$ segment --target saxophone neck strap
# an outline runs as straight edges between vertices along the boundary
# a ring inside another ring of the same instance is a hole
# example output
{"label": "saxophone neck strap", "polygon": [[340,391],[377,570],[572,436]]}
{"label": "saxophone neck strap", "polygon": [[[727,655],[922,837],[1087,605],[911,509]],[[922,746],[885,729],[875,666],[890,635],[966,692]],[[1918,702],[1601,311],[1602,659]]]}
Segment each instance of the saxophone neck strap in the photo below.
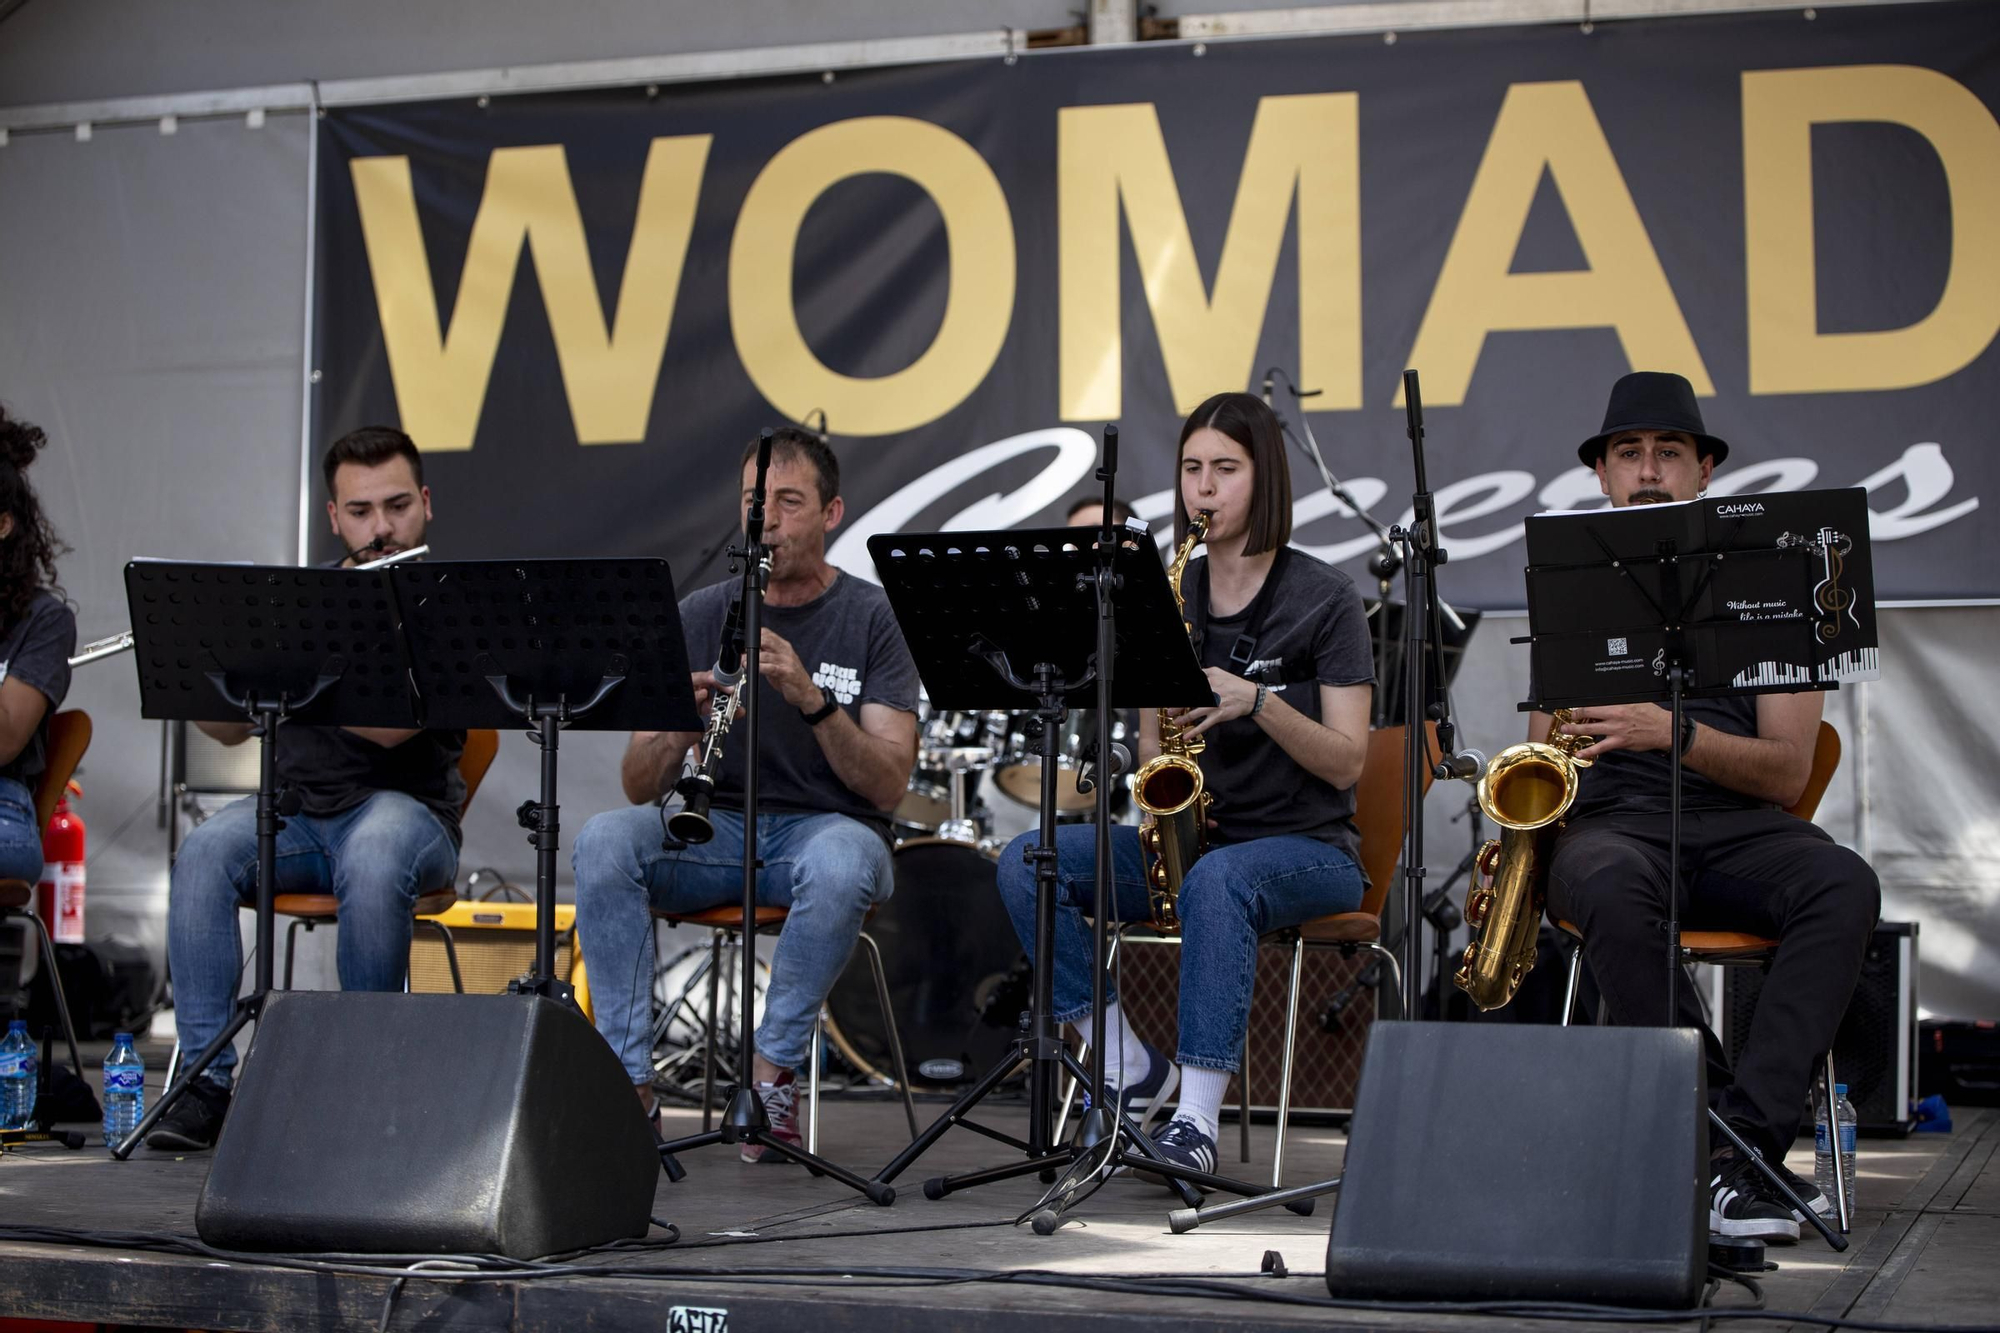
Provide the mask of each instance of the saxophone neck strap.
{"label": "saxophone neck strap", "polygon": [[[1229,648],[1228,668],[1237,675],[1248,677],[1250,666],[1257,660],[1256,651],[1271,607],[1275,601],[1277,588],[1287,567],[1291,553],[1290,546],[1279,546],[1273,564],[1247,611],[1243,628]],[[1205,556],[1192,581],[1187,600],[1191,633],[1198,661],[1207,666],[1206,637],[1209,614],[1209,561]]]}

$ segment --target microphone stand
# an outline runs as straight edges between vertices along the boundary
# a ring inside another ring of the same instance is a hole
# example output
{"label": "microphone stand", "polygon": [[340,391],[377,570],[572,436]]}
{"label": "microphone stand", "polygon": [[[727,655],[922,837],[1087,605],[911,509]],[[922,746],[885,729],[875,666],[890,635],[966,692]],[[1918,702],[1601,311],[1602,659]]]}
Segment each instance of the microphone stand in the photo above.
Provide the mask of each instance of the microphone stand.
{"label": "microphone stand", "polygon": [[1421,995],[1417,923],[1425,912],[1422,769],[1429,764],[1426,720],[1436,720],[1441,759],[1434,772],[1439,777],[1456,776],[1455,725],[1450,717],[1436,568],[1449,558],[1437,539],[1434,497],[1428,486],[1423,443],[1424,432],[1418,374],[1410,368],[1404,372],[1407,430],[1411,443],[1414,481],[1411,527],[1390,530],[1404,549],[1405,596],[1404,721],[1406,726],[1405,761],[1404,930],[1399,960],[1403,970],[1405,1016],[1414,1014]]}
{"label": "microphone stand", "polygon": [[757,854],[759,735],[762,704],[759,698],[762,611],[771,558],[763,539],[769,469],[775,434],[767,427],[760,436],[755,480],[742,545],[743,680],[751,695],[745,719],[747,752],[745,764],[744,829],[742,852],[740,1036],[737,1086],[715,1130],[661,1144],[658,1150],[671,1179],[678,1179],[677,1152],[718,1143],[751,1143],[799,1162],[813,1175],[827,1175],[883,1206],[892,1204],[896,1193],[890,1185],[866,1179],[775,1137],[762,1101],[754,1089],[755,1029],[756,905],[757,873],[763,866]]}

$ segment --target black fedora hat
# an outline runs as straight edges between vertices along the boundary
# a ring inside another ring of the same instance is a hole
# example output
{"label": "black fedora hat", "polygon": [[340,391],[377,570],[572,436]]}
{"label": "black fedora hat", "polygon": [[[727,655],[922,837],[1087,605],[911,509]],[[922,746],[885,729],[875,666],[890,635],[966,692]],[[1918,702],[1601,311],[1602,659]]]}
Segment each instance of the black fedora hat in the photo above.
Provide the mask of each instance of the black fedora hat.
{"label": "black fedora hat", "polygon": [[1600,433],[1584,441],[1578,448],[1578,457],[1586,467],[1593,467],[1602,457],[1609,439],[1621,431],[1640,429],[1682,432],[1696,440],[1700,456],[1709,457],[1718,465],[1726,459],[1730,446],[1723,440],[1707,433],[1690,381],[1676,373],[1641,371],[1625,374],[1613,385]]}

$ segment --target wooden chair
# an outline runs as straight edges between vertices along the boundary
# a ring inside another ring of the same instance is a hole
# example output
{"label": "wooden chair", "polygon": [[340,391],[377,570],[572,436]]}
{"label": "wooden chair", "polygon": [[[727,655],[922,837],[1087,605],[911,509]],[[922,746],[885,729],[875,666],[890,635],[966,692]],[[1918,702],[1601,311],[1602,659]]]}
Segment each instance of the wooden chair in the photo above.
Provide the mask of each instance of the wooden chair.
{"label": "wooden chair", "polygon": [[[1768,967],[1780,940],[1747,932],[1714,930],[1685,930],[1680,933],[1682,964],[1697,962],[1721,966],[1750,965]],[[1822,719],[1816,738],[1811,773],[1803,795],[1785,812],[1810,822],[1839,764],[1843,747],[1836,727]],[[1578,926],[1559,919],[1554,923],[1571,938],[1561,1024],[1571,1026],[1578,995],[1583,957],[1583,938]],[[1834,1089],[1836,1082],[1833,1053],[1829,1047],[1822,1059],[1827,1125],[1830,1141],[1838,1141],[1834,1121]],[[1837,1199],[1840,1229],[1844,1235],[1851,1228],[1851,1202],[1843,1196]]]}
{"label": "wooden chair", "polygon": [[[333,894],[277,894],[274,899],[274,912],[291,919],[286,932],[286,952],[283,988],[292,988],[296,935],[301,926],[310,933],[316,926],[337,924],[337,900]],[[431,919],[453,906],[457,899],[456,883],[448,883],[420,893],[413,907],[414,924],[436,931],[444,947],[455,990],[463,994],[463,983],[452,935],[444,923]],[[460,809],[461,816],[467,811],[497,753],[500,735],[493,729],[468,730],[458,766],[466,791]]]}
{"label": "wooden chair", "polygon": [[[57,712],[49,720],[44,770],[38,778],[35,791],[36,829],[44,831],[92,738],[92,725],[89,715],[80,709]],[[37,885],[20,879],[0,879],[0,923],[19,916],[26,919],[37,936],[73,1066],[80,1077],[84,1072],[49,929],[32,907]]]}
{"label": "wooden chair", "polygon": [[[1402,849],[1406,727],[1396,726],[1372,730],[1363,773],[1355,789],[1356,805],[1354,820],[1360,843],[1360,860],[1368,882],[1361,905],[1355,911],[1322,917],[1295,928],[1268,933],[1261,943],[1293,948],[1286,998],[1286,1029],[1272,1180],[1274,1188],[1280,1187],[1292,1081],[1303,958],[1307,949],[1335,949],[1348,958],[1365,949],[1386,961],[1400,998],[1403,986],[1400,965],[1393,951],[1380,944],[1381,913],[1395,879],[1395,871]],[[1427,754],[1436,747],[1435,725],[1426,723]],[[1433,780],[1428,763],[1422,776],[1422,790],[1427,793]]]}
{"label": "wooden chair", "polygon": [[[742,912],[738,903],[690,913],[652,913],[673,927],[687,925],[712,931],[708,967],[708,1010],[704,1027],[703,1106],[703,1132],[712,1129],[719,997],[725,942],[742,934]],[[894,1063],[896,1077],[912,1139],[920,1133],[899,1032],[889,998],[885,973],[879,946],[865,928],[865,921],[857,943],[866,953]],[[826,1013],[824,1003],[815,1020],[810,1046],[806,1150],[817,1155],[822,1036]],[[780,933],[790,913],[785,907],[759,906],[755,909],[754,933],[758,935]],[[739,1077],[749,1078],[749,1071],[739,1071]]]}
{"label": "wooden chair", "polygon": [[[1359,836],[1361,861],[1369,886],[1355,911],[1335,914],[1263,935],[1259,946],[1289,947],[1293,954],[1285,1000],[1286,1024],[1278,1113],[1278,1135],[1274,1156],[1273,1187],[1280,1183],[1297,1033],[1297,1010],[1304,955],[1307,949],[1334,949],[1349,957],[1365,949],[1386,960],[1400,995],[1402,974],[1395,954],[1380,943],[1380,916],[1392,884],[1401,849],[1405,727],[1386,727],[1371,731],[1362,775],[1356,786],[1355,826]],[[1118,950],[1125,943],[1180,943],[1180,935],[1161,933],[1145,923],[1131,923],[1115,931],[1109,963],[1115,964]],[[1248,1032],[1238,1081],[1239,1160],[1249,1162],[1249,1085]],[[1061,1114],[1066,1119],[1073,1088],[1066,1091]],[[1432,780],[1427,768],[1422,787],[1427,792]],[[1434,746],[1435,727],[1426,727]]]}

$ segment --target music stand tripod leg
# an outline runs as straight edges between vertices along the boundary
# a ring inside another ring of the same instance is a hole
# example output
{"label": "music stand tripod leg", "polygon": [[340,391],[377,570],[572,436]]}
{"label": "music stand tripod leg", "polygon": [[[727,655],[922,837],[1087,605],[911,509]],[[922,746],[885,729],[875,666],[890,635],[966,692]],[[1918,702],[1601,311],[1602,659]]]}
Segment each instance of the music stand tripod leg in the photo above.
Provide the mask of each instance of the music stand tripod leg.
{"label": "music stand tripod leg", "polygon": [[[257,875],[255,966],[253,992],[239,999],[228,1025],[181,1071],[181,1076],[142,1117],[128,1136],[110,1149],[115,1160],[126,1160],[167,1111],[186,1095],[193,1083],[247,1025],[259,1018],[266,999],[273,988],[273,954],[275,938],[275,849],[278,833],[285,827],[277,787],[277,729],[287,707],[284,698],[257,700],[230,696],[218,679],[216,688],[233,704],[241,704],[252,719],[260,744],[256,829]],[[300,706],[318,696],[332,681],[327,679],[313,689]]]}

